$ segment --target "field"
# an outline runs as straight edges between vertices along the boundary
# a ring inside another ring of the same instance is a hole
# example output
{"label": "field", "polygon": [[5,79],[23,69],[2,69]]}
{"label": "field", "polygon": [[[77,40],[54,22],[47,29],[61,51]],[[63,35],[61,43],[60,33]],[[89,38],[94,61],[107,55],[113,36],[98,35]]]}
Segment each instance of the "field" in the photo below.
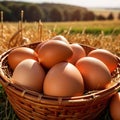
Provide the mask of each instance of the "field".
{"label": "field", "polygon": [[[114,21],[102,21],[78,22],[63,22],[57,23],[59,22],[49,23],[43,23],[39,22],[29,23],[26,22],[22,23],[21,22],[17,23],[8,23],[10,22],[2,23],[0,25],[1,25],[0,34],[0,54],[12,47],[35,42],[40,41],[44,41],[49,39],[58,34],[62,34],[63,35],[67,38],[70,43],[79,42],[77,43],[89,45],[97,48],[101,48],[106,49],[110,51],[118,56],[120,56],[120,21],[116,20]],[[3,89],[1,85],[0,86],[0,120],[16,120],[17,118],[13,110],[8,101]],[[106,120],[111,120],[107,112],[106,115],[103,119]]]}
{"label": "field", "polygon": [[115,20],[116,19],[117,20],[118,19],[119,9],[106,9],[98,8],[100,9],[96,8],[98,9],[94,8],[93,8],[88,9],[92,11],[96,14],[94,15],[103,15],[106,19],[110,13],[112,13]]}
{"label": "field", "polygon": [[[42,41],[47,40],[54,36],[58,34],[62,34],[63,35],[67,38],[69,42],[77,42],[83,44],[87,44],[95,47],[104,48],[109,50],[114,53],[118,55],[120,55],[120,21],[118,20],[114,20],[116,21],[98,21],[80,22],[67,22],[43,23],[39,22],[29,23],[25,22],[21,24],[22,23],[5,23],[1,24],[1,28],[3,28],[4,29],[0,29],[0,42],[1,46],[0,53],[4,52],[6,50],[10,47],[11,47],[22,44],[22,39],[20,38],[28,38],[30,43],[38,41]],[[21,31],[22,28],[22,33]]]}

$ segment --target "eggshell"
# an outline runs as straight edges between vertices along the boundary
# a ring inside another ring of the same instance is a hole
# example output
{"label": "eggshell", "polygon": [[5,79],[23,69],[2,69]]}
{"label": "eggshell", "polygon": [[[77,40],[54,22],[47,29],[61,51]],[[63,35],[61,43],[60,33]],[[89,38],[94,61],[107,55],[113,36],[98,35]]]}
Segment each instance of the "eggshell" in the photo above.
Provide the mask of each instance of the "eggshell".
{"label": "eggshell", "polygon": [[75,66],[70,63],[66,62],[61,62],[57,64],[50,69],[47,74],[45,78],[43,86],[43,90],[44,94],[52,96],[76,96],[83,95],[84,89],[84,84],[83,79],[79,71]]}
{"label": "eggshell", "polygon": [[112,72],[117,68],[118,62],[118,61],[114,54],[107,50],[103,49],[94,49],[96,50],[92,50],[88,55],[88,56],[93,57],[94,57],[100,60],[105,64],[107,64],[105,65],[109,68],[110,72]]}
{"label": "eggshell", "polygon": [[112,98],[110,102],[110,114],[112,118],[112,120],[120,120],[120,92],[119,92],[115,94]]}
{"label": "eggshell", "polygon": [[72,56],[73,52],[72,48],[68,45],[70,44],[66,44],[65,42],[56,40],[50,40],[46,42],[40,47],[40,48],[38,52],[38,58],[40,63],[47,68],[50,68],[56,64],[63,61],[67,61],[68,58]]}
{"label": "eggshell", "polygon": [[44,70],[40,64],[40,63],[35,60],[31,59],[26,59],[22,61],[16,66],[16,67],[14,71],[13,70],[12,81],[13,83],[18,85],[24,88],[32,90],[39,92],[42,92],[43,85],[43,81],[45,76],[45,74]]}
{"label": "eggshell", "polygon": [[73,64],[75,64],[77,61],[79,59],[86,56],[86,53],[83,47],[77,43],[74,43],[70,44],[70,45],[73,50],[73,54],[72,57],[68,59],[68,63],[69,62]]}
{"label": "eggshell", "polygon": [[44,42],[40,42],[37,46],[36,45],[35,52],[38,53],[38,51],[40,48],[46,41],[42,41]]}
{"label": "eggshell", "polygon": [[33,49],[26,47],[18,47],[14,49],[8,54],[8,63],[13,70],[15,69],[15,68],[18,64],[19,63],[23,60],[26,59],[33,59],[37,61],[38,59],[37,54]]}
{"label": "eggshell", "polygon": [[64,42],[68,44],[69,44],[68,40],[62,35],[57,35],[53,37],[49,40],[59,40]]}
{"label": "eggshell", "polygon": [[105,89],[107,86],[111,81],[111,75],[109,70],[105,64],[98,59],[97,58],[89,57],[84,57],[80,59],[76,62],[76,66],[81,73],[83,77],[85,85],[86,90],[94,90]]}

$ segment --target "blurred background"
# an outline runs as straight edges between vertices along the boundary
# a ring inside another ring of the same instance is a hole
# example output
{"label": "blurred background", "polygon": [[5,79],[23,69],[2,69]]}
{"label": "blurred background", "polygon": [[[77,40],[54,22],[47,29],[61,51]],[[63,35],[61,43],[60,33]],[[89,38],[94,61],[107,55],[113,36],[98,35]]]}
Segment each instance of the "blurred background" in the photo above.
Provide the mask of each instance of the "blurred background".
{"label": "blurred background", "polygon": [[4,11],[4,21],[18,21],[20,18],[20,11],[23,10],[24,12],[24,20],[29,21],[27,22],[37,21],[41,19],[41,21],[47,22],[54,21],[80,21],[99,20],[111,20],[120,19],[120,0],[79,0],[39,0],[11,0],[13,1],[7,0],[0,0],[0,10],[3,11]]}

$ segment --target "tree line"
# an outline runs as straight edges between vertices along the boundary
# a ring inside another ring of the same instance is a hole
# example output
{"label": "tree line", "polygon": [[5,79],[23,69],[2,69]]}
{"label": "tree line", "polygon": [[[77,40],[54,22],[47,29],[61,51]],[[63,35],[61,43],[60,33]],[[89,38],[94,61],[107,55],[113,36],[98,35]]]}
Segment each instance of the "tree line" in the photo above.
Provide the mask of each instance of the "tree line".
{"label": "tree line", "polygon": [[[46,3],[38,4],[19,2],[15,2],[4,1],[0,2],[0,11],[3,11],[4,15],[4,21],[10,21],[14,22],[20,20],[21,16],[20,13],[22,9],[24,12],[24,20],[28,21],[29,22],[37,21],[41,20],[42,21],[49,22],[54,21],[52,22],[61,21],[78,21],[99,20],[114,19],[114,17],[112,13],[109,14],[108,17],[105,18],[104,16],[100,15],[96,15],[91,11],[90,11],[83,7],[74,6],[61,4],[54,4]],[[120,20],[120,13],[118,17]]]}

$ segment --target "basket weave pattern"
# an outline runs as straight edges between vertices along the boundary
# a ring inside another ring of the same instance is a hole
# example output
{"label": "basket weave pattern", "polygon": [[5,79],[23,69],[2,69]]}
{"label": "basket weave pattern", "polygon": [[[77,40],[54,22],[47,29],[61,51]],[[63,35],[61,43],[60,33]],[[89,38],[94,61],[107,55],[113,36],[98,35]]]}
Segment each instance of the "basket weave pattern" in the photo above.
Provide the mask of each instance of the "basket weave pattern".
{"label": "basket weave pattern", "polygon": [[[12,49],[11,49],[1,55],[0,62],[0,71],[1,77],[0,81],[8,97],[8,99],[16,113],[18,117],[22,120],[95,120],[104,110],[109,104],[110,99],[120,88],[120,61],[119,57],[117,57],[119,62],[118,61],[118,66],[116,71],[112,74],[113,78],[116,82],[114,85],[107,89],[91,92],[86,94],[86,95],[75,97],[56,97],[46,96],[42,94],[33,91],[27,90],[24,89],[16,85],[14,85],[10,82],[10,78],[13,72],[9,66],[7,61],[7,57],[9,53]],[[82,45],[86,51],[87,53],[95,48],[89,47],[91,46]],[[37,42],[26,46],[34,49],[38,43]]]}

